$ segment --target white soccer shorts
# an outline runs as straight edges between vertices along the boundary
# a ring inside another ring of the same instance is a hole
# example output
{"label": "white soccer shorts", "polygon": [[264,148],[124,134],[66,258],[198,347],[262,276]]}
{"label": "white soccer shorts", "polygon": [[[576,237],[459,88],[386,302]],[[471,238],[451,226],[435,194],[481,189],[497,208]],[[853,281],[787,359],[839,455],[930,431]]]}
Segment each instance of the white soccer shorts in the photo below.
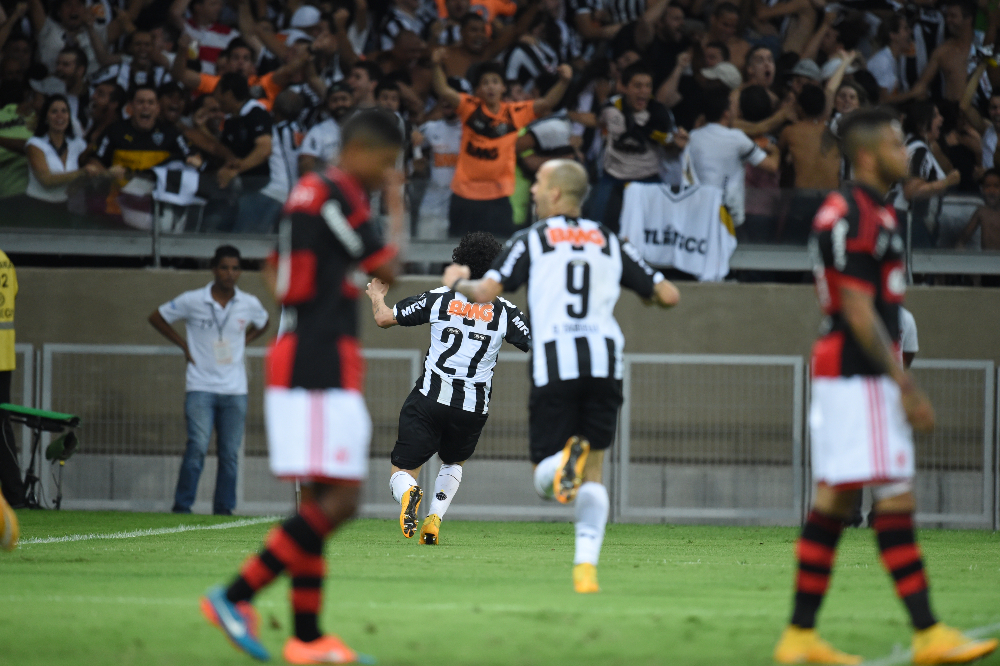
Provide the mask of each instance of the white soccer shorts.
{"label": "white soccer shorts", "polygon": [[898,385],[886,376],[869,377],[855,376],[851,377],[813,377],[810,418],[813,481],[833,486],[856,486],[893,483],[912,479],[914,472],[914,451],[912,430],[906,418]]}
{"label": "white soccer shorts", "polygon": [[356,391],[343,389],[310,390],[299,388],[266,387],[265,392],[265,417],[268,437],[270,466],[273,473],[280,478],[360,482],[367,477],[369,452],[372,424],[362,394]]}

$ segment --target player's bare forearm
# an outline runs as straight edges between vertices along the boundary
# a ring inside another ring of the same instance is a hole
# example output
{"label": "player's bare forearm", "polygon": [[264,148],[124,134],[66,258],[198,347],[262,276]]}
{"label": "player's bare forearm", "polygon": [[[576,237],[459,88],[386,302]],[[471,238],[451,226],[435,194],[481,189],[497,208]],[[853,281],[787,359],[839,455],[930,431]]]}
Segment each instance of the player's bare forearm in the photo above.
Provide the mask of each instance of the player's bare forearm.
{"label": "player's bare forearm", "polygon": [[668,280],[663,280],[655,285],[654,292],[653,302],[663,308],[670,308],[676,306],[680,300],[680,293],[676,286]]}
{"label": "player's bare forearm", "polygon": [[472,301],[479,303],[490,303],[503,292],[503,286],[499,283],[492,279],[486,278],[475,280],[469,279],[470,273],[469,267],[456,264],[451,264],[446,268],[442,278],[442,283],[447,286],[464,295]]}
{"label": "player's bare forearm", "polygon": [[392,309],[387,306],[384,301],[388,288],[386,284],[377,278],[373,278],[368,284],[366,289],[366,293],[372,301],[372,306],[373,316],[376,323],[380,328],[388,328],[398,324]]}
{"label": "player's bare forearm", "polygon": [[178,333],[162,316],[158,310],[154,310],[149,317],[148,320],[155,329],[168,340],[184,351],[187,361],[193,363],[187,343]]}
{"label": "player's bare forearm", "polygon": [[462,279],[458,283],[456,291],[465,295],[471,300],[478,303],[490,303],[502,293],[503,289],[502,285],[491,279],[469,280]]}
{"label": "player's bare forearm", "polygon": [[902,387],[911,382],[894,351],[890,337],[883,323],[876,313],[871,296],[862,291],[842,286],[840,292],[843,314],[851,332],[867,357],[877,369],[887,374]]}
{"label": "player's bare forearm", "polygon": [[245,344],[248,345],[260,337],[268,330],[270,322],[268,320],[262,327],[258,328],[252,325],[246,330]]}

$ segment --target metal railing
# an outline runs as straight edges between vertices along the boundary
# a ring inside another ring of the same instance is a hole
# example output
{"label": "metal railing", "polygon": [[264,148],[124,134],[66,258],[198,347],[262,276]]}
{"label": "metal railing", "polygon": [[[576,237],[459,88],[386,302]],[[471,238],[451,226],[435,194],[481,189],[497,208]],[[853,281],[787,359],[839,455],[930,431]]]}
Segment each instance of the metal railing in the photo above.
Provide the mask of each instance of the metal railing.
{"label": "metal railing", "polygon": [[[806,413],[809,394],[805,360],[796,356],[625,354],[624,399],[617,444],[608,455],[605,477],[611,491],[613,518],[620,521],[658,521],[799,524],[811,496]],[[46,344],[40,352],[18,345],[20,377],[14,392],[15,401],[31,404],[24,396],[38,395],[36,406],[79,414],[81,449],[65,467],[65,504],[68,508],[169,510],[185,441],[183,356],[176,347]],[[916,437],[918,519],[924,524],[1000,527],[1000,502],[998,373],[992,361],[917,360],[912,369],[935,405],[939,426],[933,435]],[[530,388],[526,354],[504,351],[500,356],[494,379],[489,420],[449,517],[506,519],[567,519],[573,509],[537,499],[533,490],[528,450],[527,398]],[[363,492],[362,515],[392,517],[399,512],[387,489],[391,451],[397,435],[399,409],[421,372],[424,353],[415,349],[366,349],[367,400],[373,423],[369,482]],[[284,511],[291,507],[291,490],[270,475],[263,421],[263,348],[253,347],[246,352],[250,396],[238,489],[238,509],[250,513]],[[214,474],[214,456],[208,458],[198,496],[209,498]],[[437,473],[436,458],[421,470],[420,483],[429,489]],[[42,491],[49,497],[51,476],[44,473]],[[209,510],[210,504],[203,500],[194,509]]]}
{"label": "metal railing", "polygon": [[927,392],[936,413],[936,428],[930,435],[916,434],[914,438],[917,471],[914,482],[917,505],[917,520],[923,522],[962,523],[997,526],[995,519],[997,467],[995,457],[995,434],[994,423],[997,406],[995,391],[995,370],[993,361],[976,361],[916,359],[911,369],[919,384]]}
{"label": "metal railing", "polygon": [[617,456],[617,517],[622,520],[763,521],[797,523],[802,509],[804,365],[801,357],[787,356],[625,354],[624,399]]}

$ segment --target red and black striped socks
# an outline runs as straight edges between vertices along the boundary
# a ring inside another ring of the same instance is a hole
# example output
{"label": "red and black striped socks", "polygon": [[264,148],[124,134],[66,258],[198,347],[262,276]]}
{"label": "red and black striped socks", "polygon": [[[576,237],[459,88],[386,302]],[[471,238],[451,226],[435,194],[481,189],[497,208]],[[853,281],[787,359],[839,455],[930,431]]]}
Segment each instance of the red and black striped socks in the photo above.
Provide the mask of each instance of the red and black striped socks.
{"label": "red and black striped socks", "polygon": [[874,525],[883,563],[893,578],[898,596],[902,599],[910,615],[914,629],[921,630],[930,627],[937,622],[930,608],[928,587],[920,551],[916,543],[912,517],[912,513],[876,513]]}
{"label": "red and black striped socks", "polygon": [[295,634],[300,640],[311,641],[320,637],[317,618],[322,601],[322,586],[325,570],[323,547],[325,537],[332,531],[333,527],[315,502],[305,502],[300,507],[298,513],[270,532],[260,553],[249,558],[244,565],[240,573],[227,590],[227,597],[231,602],[248,601],[261,589],[272,582],[282,571],[287,569],[292,582],[291,599],[295,622]]}
{"label": "red and black striped socks", "polygon": [[813,508],[802,531],[796,550],[798,566],[794,607],[791,624],[803,628],[814,628],[817,613],[828,588],[836,552],[836,547],[843,529],[843,521],[824,515]]}

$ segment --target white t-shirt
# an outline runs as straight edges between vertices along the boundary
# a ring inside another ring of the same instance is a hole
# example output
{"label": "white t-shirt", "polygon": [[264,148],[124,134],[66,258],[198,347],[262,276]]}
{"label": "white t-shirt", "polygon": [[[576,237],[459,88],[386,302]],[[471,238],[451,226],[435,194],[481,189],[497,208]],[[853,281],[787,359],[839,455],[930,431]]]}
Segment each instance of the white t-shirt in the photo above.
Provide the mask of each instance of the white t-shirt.
{"label": "white t-shirt", "polygon": [[917,329],[914,317],[907,309],[901,306],[899,310],[900,338],[900,347],[902,352],[907,353],[917,353],[919,349]]}
{"label": "white t-shirt", "polygon": [[[420,213],[421,219],[447,220],[451,194],[451,185],[461,146],[462,124],[458,118],[449,121],[441,119],[427,122],[419,128],[425,138],[424,149],[430,151],[429,155],[425,154],[430,164],[430,181],[421,204]],[[442,229],[447,235],[447,226]]]}
{"label": "white t-shirt", "polygon": [[700,184],[721,187],[724,193],[723,200],[732,217],[734,225],[739,226],[745,221],[745,164],[756,166],[767,158],[767,153],[749,138],[743,131],[726,127],[717,123],[710,123],[691,132],[686,152]]}
{"label": "white t-shirt", "polygon": [[984,169],[994,168],[994,156],[997,148],[998,138],[997,132],[994,125],[990,124],[983,133],[982,138],[982,165]]}
{"label": "white t-shirt", "polygon": [[160,306],[159,311],[164,320],[171,324],[179,320],[184,320],[188,345],[195,364],[187,364],[186,391],[201,391],[229,395],[243,395],[247,393],[247,378],[244,361],[246,327],[252,323],[258,330],[267,324],[268,313],[256,297],[237,288],[233,297],[224,308],[213,299],[211,293],[212,282],[205,287],[185,292],[171,301]]}
{"label": "white t-shirt", "polygon": [[[39,32],[37,49],[39,61],[47,67],[50,72],[54,72],[59,52],[68,44],[74,40],[87,56],[88,64],[86,75],[89,77],[99,70],[100,66],[86,30],[82,30],[75,35],[69,34],[54,18],[48,17]],[[101,38],[106,41],[106,25],[99,26],[95,25],[95,29]]]}
{"label": "white t-shirt", "polygon": [[[50,174],[68,173],[79,169],[79,157],[87,148],[86,142],[81,138],[66,139],[66,161],[65,166],[47,135],[42,137],[33,137],[26,142],[26,146],[35,146],[43,152]],[[26,190],[26,194],[33,198],[54,203],[66,202],[68,198],[66,185],[50,188],[45,187],[38,179],[33,170],[29,168],[29,180]]]}
{"label": "white t-shirt", "polygon": [[888,45],[873,55],[867,64],[867,68],[876,80],[880,87],[894,93],[898,89],[905,92],[908,88],[904,74],[906,60],[904,55],[894,59]]}
{"label": "white t-shirt", "polygon": [[339,156],[341,144],[341,132],[339,126],[335,120],[328,118],[310,129],[306,135],[299,150],[299,155],[307,155],[315,157],[327,164],[335,164]]}

